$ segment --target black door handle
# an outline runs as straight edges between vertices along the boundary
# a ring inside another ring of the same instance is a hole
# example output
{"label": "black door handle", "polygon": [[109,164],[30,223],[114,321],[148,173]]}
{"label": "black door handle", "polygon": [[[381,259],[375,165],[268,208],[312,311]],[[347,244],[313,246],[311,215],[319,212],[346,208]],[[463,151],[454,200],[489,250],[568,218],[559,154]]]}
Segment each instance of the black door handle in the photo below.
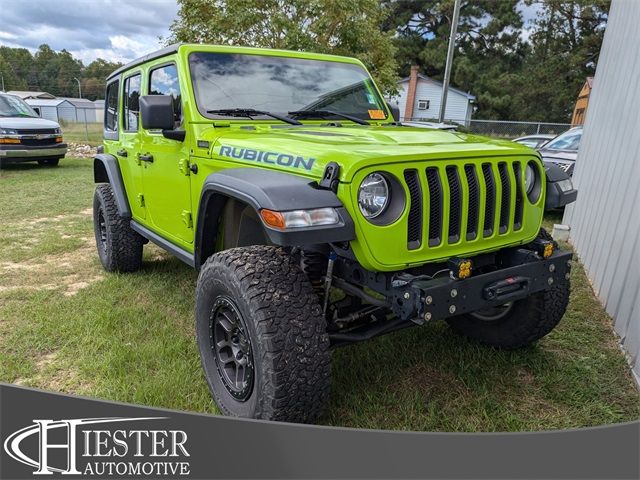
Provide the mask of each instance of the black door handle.
{"label": "black door handle", "polygon": [[148,163],[153,163],[153,155],[149,154],[139,154],[138,157],[141,161],[150,162]]}
{"label": "black door handle", "polygon": [[116,152],[117,155],[121,157],[127,157],[128,155],[126,150],[125,149],[121,149]]}

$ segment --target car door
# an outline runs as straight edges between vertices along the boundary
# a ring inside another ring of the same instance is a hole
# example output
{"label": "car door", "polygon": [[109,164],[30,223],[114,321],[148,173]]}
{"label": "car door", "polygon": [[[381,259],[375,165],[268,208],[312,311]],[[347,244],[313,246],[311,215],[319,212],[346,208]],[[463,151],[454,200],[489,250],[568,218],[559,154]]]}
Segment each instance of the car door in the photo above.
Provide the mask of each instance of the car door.
{"label": "car door", "polygon": [[[190,172],[188,168],[189,152],[187,142],[165,138],[160,130],[147,130],[141,129],[141,151],[143,162],[144,194],[148,217],[154,230],[170,241],[186,248],[193,243],[194,234],[191,201]],[[146,74],[146,92],[150,95],[170,95],[174,98],[175,128],[180,130],[183,120],[179,76],[174,62],[165,63],[155,66],[151,66]]]}
{"label": "car door", "polygon": [[119,144],[113,153],[117,156],[128,195],[133,218],[137,220],[146,220],[146,207],[143,190],[142,164],[136,155],[140,148],[139,127],[139,99],[141,91],[141,82],[142,76],[141,72],[135,72],[124,77],[122,85],[121,131],[119,137]]}

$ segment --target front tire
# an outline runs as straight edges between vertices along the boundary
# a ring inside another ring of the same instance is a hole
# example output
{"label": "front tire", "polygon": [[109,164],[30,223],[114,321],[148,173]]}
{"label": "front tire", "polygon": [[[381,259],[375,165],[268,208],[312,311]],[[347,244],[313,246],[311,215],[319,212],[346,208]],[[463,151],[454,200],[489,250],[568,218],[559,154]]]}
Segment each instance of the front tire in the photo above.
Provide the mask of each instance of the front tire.
{"label": "front tire", "polygon": [[94,229],[96,244],[100,260],[106,271],[131,272],[141,269],[144,238],[131,228],[129,220],[120,216],[112,189],[110,184],[98,185],[95,191],[93,205]]}
{"label": "front tire", "polygon": [[196,298],[196,334],[205,376],[214,400],[223,414],[241,417],[294,422],[312,422],[321,414],[329,398],[330,376],[329,340],[319,302],[310,283],[293,258],[280,248],[268,246],[251,246],[226,250],[211,256],[203,266],[198,279]]}
{"label": "front tire", "polygon": [[[514,349],[526,347],[551,332],[557,325],[565,313],[569,302],[570,282],[563,278],[558,281],[548,290],[534,294],[527,298],[496,307],[473,313],[446,319],[453,330],[469,338],[490,346],[503,349]],[[549,241],[554,239],[542,228],[539,237]]]}

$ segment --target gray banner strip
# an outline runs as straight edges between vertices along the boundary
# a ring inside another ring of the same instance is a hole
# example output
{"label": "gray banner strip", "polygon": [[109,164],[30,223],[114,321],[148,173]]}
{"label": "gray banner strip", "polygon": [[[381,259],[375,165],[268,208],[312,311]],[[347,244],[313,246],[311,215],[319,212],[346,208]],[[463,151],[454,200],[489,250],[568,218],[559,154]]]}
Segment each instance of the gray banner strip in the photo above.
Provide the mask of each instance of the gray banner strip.
{"label": "gray banner strip", "polygon": [[[475,478],[639,478],[640,422],[584,429],[531,433],[478,434],[399,432],[347,429],[245,420],[148,408],[50,393],[0,383],[0,479],[34,478],[35,470],[53,471],[46,478],[80,478],[94,476],[104,478]],[[44,442],[46,453],[44,466],[40,455],[43,431],[47,434]],[[62,474],[72,469],[81,475]],[[67,421],[46,423],[42,420]]]}

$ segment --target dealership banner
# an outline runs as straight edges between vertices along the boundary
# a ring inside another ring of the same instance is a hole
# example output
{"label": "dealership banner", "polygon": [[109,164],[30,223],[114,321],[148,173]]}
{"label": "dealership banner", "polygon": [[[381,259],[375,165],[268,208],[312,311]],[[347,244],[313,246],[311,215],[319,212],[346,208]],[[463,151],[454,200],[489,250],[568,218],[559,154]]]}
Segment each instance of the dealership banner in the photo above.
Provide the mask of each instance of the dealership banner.
{"label": "dealership banner", "polygon": [[585,478],[639,478],[640,422],[601,427],[537,433],[482,433],[478,434],[403,432],[348,429],[247,420],[142,407],[52,393],[0,383],[0,479],[52,478],[180,478],[191,479],[220,478]]}

